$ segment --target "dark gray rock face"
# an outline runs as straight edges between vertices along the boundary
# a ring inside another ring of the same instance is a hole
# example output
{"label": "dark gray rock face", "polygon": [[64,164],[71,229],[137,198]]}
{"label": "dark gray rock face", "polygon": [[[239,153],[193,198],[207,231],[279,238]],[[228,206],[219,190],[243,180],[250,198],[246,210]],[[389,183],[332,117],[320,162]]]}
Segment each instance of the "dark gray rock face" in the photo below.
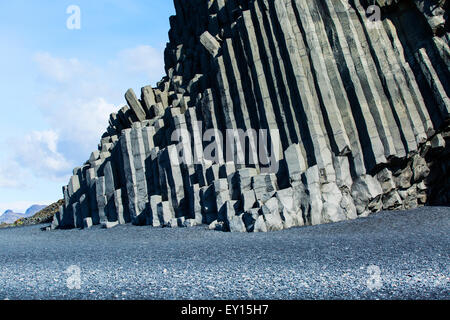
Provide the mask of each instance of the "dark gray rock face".
{"label": "dark gray rock face", "polygon": [[[450,205],[450,63],[448,2],[428,0],[377,0],[377,8],[368,0],[325,0],[321,1],[285,0],[175,0],[176,16],[171,17],[170,41],[165,51],[166,76],[154,87],[144,86],[139,99],[131,89],[124,95],[128,104],[110,116],[110,123],[98,147],[83,166],[75,169],[68,185],[63,188],[65,204],[55,218],[53,227],[70,228],[102,224],[109,226],[127,223],[142,225],[180,227],[208,223],[211,229],[240,232],[263,232],[353,219],[383,210],[410,209],[428,204]],[[243,140],[229,135],[229,131],[245,133]],[[194,161],[180,161],[180,153],[191,156]],[[177,141],[172,140],[174,132],[182,132]],[[372,19],[378,8],[381,20]]]}

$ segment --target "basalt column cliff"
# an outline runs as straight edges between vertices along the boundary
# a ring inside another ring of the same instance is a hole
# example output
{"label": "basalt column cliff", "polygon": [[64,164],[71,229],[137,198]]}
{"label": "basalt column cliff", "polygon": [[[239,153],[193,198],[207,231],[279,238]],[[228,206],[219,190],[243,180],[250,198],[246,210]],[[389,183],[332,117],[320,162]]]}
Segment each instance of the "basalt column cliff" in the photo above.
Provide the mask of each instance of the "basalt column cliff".
{"label": "basalt column cliff", "polygon": [[[53,228],[82,228],[101,223],[108,227],[124,223],[171,227],[209,224],[212,230],[260,232],[353,219],[382,210],[409,209],[424,205],[448,205],[450,201],[450,99],[450,39],[448,13],[449,2],[445,0],[376,0],[344,0],[175,0],[176,15],[170,18],[171,29],[165,55],[166,76],[154,87],[143,87],[139,97],[130,89],[125,95],[126,105],[110,116],[110,122],[98,148],[84,165],[75,169],[68,185],[63,188],[65,202],[53,222]],[[182,132],[177,139],[173,139],[174,132]],[[194,160],[183,162],[181,155]]]}

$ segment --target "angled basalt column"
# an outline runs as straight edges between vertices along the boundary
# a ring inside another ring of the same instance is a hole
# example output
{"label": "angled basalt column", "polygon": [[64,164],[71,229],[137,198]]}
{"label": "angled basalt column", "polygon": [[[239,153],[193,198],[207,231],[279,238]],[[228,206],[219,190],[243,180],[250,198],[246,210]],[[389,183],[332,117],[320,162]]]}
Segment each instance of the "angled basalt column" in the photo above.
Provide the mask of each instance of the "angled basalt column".
{"label": "angled basalt column", "polygon": [[185,113],[187,127],[191,136],[192,155],[194,164],[195,176],[192,177],[192,184],[198,183],[200,187],[206,186],[206,179],[205,175],[203,151],[202,128],[202,122],[198,121],[195,108],[188,108]]}
{"label": "angled basalt column", "polygon": [[[366,170],[365,168],[363,154],[357,129],[349,101],[345,89],[344,85],[338,70],[337,63],[333,54],[333,49],[330,44],[330,39],[326,40],[323,36],[325,34],[331,37],[336,33],[334,32],[328,32],[323,30],[321,43],[322,53],[325,58],[326,69],[333,89],[329,91],[334,93],[334,97],[340,112],[344,126],[351,144],[350,148],[352,155],[354,170],[356,174],[365,174]],[[286,1],[286,9],[291,21],[297,43],[301,50],[300,55],[304,64],[308,63],[308,53],[305,47],[302,31],[299,26],[297,20],[297,9],[294,3]],[[321,24],[317,23],[318,28],[321,28]],[[332,14],[331,19],[336,19]],[[311,75],[311,83],[314,82]]]}
{"label": "angled basalt column", "polygon": [[288,168],[289,176],[290,180],[290,184],[294,187],[302,183],[302,174],[306,171],[307,167],[307,163],[303,157],[302,152],[298,144],[294,144],[289,147],[285,152],[285,157]]}
{"label": "angled basalt column", "polygon": [[[298,124],[295,120],[285,87],[281,80],[285,75],[284,67],[280,65],[281,56],[279,54],[278,46],[274,40],[276,37],[273,32],[272,25],[266,14],[266,6],[257,2],[251,2],[249,7],[253,21],[254,33],[257,42],[261,44],[259,47],[259,55],[262,64],[264,77],[258,74],[262,82],[265,77],[265,83],[262,83],[261,92],[263,99],[263,104],[271,106],[273,114],[273,118],[276,122],[276,128],[269,125],[269,131],[265,135],[269,138],[268,143],[259,141],[259,149],[260,163],[263,171],[267,171],[267,162],[269,157],[272,162],[282,160],[283,155],[281,151],[289,146],[291,142],[297,142],[300,136]],[[261,154],[262,149],[265,154]],[[278,150],[278,146],[282,147]]]}
{"label": "angled basalt column", "polygon": [[193,149],[191,143],[191,133],[188,128],[187,120],[185,114],[178,114],[173,117],[174,126],[174,130],[172,134],[172,143],[176,144],[178,149],[178,153],[180,160],[180,164],[185,164],[189,171],[188,174],[193,174],[193,165],[194,161],[193,156]]}
{"label": "angled basalt column", "polygon": [[172,137],[174,130],[175,132],[175,126],[174,119],[176,116],[181,114],[181,108],[176,108],[172,106],[171,108],[166,109],[165,113],[162,119],[163,119],[164,123],[165,137],[166,145],[169,145],[175,143],[172,141]]}
{"label": "angled basalt column", "polygon": [[170,204],[175,214],[180,214],[184,204],[184,189],[183,178],[178,160],[177,150],[175,145],[170,145],[159,153],[158,160],[161,192],[162,194],[162,199]]}
{"label": "angled basalt column", "polygon": [[296,111],[304,114],[304,121],[306,122],[310,136],[313,150],[308,150],[314,157],[314,161],[330,175],[333,173],[331,154],[330,148],[322,125],[321,124],[320,110],[314,100],[309,85],[306,80],[305,72],[296,54],[299,50],[298,46],[293,33],[292,26],[288,18],[285,5],[282,1],[269,1],[271,10],[278,16],[280,30],[285,36],[285,45],[288,50],[284,53],[284,57],[290,62],[290,68],[291,80],[296,86],[296,94],[299,98],[295,107]]}
{"label": "angled basalt column", "polygon": [[149,195],[161,195],[160,181],[159,172],[158,159],[159,149],[160,148],[156,147],[152,149],[150,157],[151,181],[152,179],[152,181],[149,187]]}
{"label": "angled basalt column", "polygon": [[340,157],[342,156],[334,157],[334,165],[336,173],[336,184],[340,191],[342,195],[339,205],[342,209],[344,214],[346,215],[347,219],[353,219],[357,218],[357,211],[353,200],[351,196],[351,188],[353,184],[353,179],[351,169],[351,165],[348,156]]}
{"label": "angled basalt column", "polygon": [[[277,57],[273,62],[275,67],[279,68],[276,77],[279,82],[278,86],[280,91],[282,101],[281,102],[287,115],[287,121],[293,121],[293,126],[295,129],[296,134],[292,133],[292,128],[290,128],[291,139],[293,143],[299,143],[305,158],[308,157],[308,164],[316,163],[312,151],[312,143],[305,119],[307,119],[303,109],[297,109],[300,100],[297,83],[294,80],[293,66],[291,60],[294,56],[289,56],[288,52],[292,52],[293,48],[288,48],[285,39],[290,37],[286,30],[281,28],[280,21],[276,13],[273,9],[273,3],[266,0],[260,2],[266,10],[267,14],[263,14],[264,25],[268,31],[266,32],[268,40],[271,44],[271,50],[275,53],[271,54]],[[320,105],[315,91],[311,90],[314,86],[314,82],[309,67],[309,60],[304,49],[303,39],[301,36],[297,42],[298,47],[295,56],[303,70],[306,77],[306,82],[310,87],[311,92],[314,105]],[[289,17],[294,33],[295,31],[296,20]],[[284,145],[284,150],[288,147]]]}
{"label": "angled basalt column", "polygon": [[[450,49],[449,44],[447,40],[447,37],[443,39],[439,37],[435,36],[432,40],[433,40],[433,46],[438,53],[445,65],[447,65],[447,69],[450,73]],[[450,41],[450,36],[448,38]]]}
{"label": "angled basalt column", "polygon": [[234,117],[236,118],[236,127],[243,129],[250,128],[251,126],[243,89],[241,81],[241,76],[238,67],[234,51],[235,50],[233,44],[232,39],[225,39],[223,43],[222,50],[223,55],[222,56],[224,67],[226,74],[226,78],[228,82],[229,90],[229,95],[232,100],[233,109],[232,109]]}
{"label": "angled basalt column", "polygon": [[161,104],[165,108],[169,107],[168,96],[167,88],[163,88],[163,90],[159,89],[155,89],[154,94],[155,92],[156,102]]}
{"label": "angled basalt column", "polygon": [[[380,27],[376,29],[383,45],[379,46],[383,49],[386,58],[387,66],[385,69],[391,69],[394,80],[392,88],[390,88],[389,93],[394,106],[394,113],[398,118],[402,117],[408,120],[414,135],[417,145],[423,144],[428,139],[427,134],[410,89],[407,84],[407,80],[402,69],[403,62],[399,55],[395,53],[395,48],[392,43],[393,42],[386,32],[384,25],[380,25]],[[388,87],[391,83],[389,80],[389,74],[381,69],[381,60],[383,56],[381,53],[376,55],[376,59],[379,73]],[[409,151],[414,151],[414,143],[408,143],[409,147],[408,148]],[[409,80],[415,82],[414,78]],[[403,127],[401,131],[406,131]],[[413,150],[410,149],[412,144]]]}
{"label": "angled basalt column", "polygon": [[[84,220],[87,218],[89,218],[89,208],[88,197],[84,194],[80,197],[79,204],[80,214],[79,218],[82,222],[82,227],[84,227]],[[79,223],[76,224],[79,225]]]}
{"label": "angled basalt column", "polygon": [[334,23],[334,26],[337,38],[333,52],[345,87],[347,96],[349,100],[355,120],[363,151],[366,169],[371,170],[377,163],[386,163],[385,150],[378,132],[377,125],[364,92],[363,87],[358,74],[346,37],[341,25],[335,16],[331,15],[330,23]]}
{"label": "angled basalt column", "polygon": [[[300,20],[305,36],[305,43],[310,50],[311,66],[313,70],[316,85],[319,96],[320,104],[323,109],[322,113],[326,123],[325,125],[328,129],[336,154],[344,154],[350,152],[350,144],[344,124],[337,103],[328,73],[324,55],[321,48],[326,44],[327,40],[326,33],[322,31],[318,25],[321,23],[321,18],[317,10],[314,6],[314,2],[295,1],[298,9]],[[319,108],[319,106],[314,107]]]}
{"label": "angled basalt column", "polygon": [[161,226],[161,222],[158,213],[158,206],[162,201],[162,200],[161,196],[157,195],[152,195],[151,197],[150,195],[149,206],[149,225],[154,226],[152,227],[157,227]]}
{"label": "angled basalt column", "polygon": [[145,222],[145,211],[147,206],[148,198],[147,185],[145,173],[145,164],[144,160],[145,156],[145,149],[140,128],[129,129],[124,130],[120,139],[122,153],[123,157],[126,182],[126,186],[128,198],[128,203],[131,221],[135,224],[141,224]]}
{"label": "angled basalt column", "polygon": [[220,169],[220,165],[216,163],[210,162],[208,163],[207,164],[206,175],[207,185],[211,185],[212,184],[218,179],[219,179]]}
{"label": "angled basalt column", "polygon": [[119,189],[115,191],[113,195],[115,212],[116,218],[118,223],[121,224],[125,224],[126,222],[124,214],[124,208],[122,200],[122,191],[123,190]]}
{"label": "angled basalt column", "polygon": [[[383,87],[379,79],[371,56],[367,49],[368,44],[361,30],[364,28],[355,17],[355,12],[350,8],[345,8],[343,4],[331,3],[328,2],[324,7],[324,12],[328,12],[333,19],[334,24],[330,24],[346,37],[346,42],[353,60],[353,64],[360,81],[362,90],[365,95],[368,106],[374,118],[379,135],[384,147],[384,155],[388,158],[394,155],[398,155],[402,156],[405,154],[404,147],[401,143],[401,138],[390,108],[383,107],[389,105],[387,98],[383,91]],[[336,12],[343,12],[338,16]],[[347,29],[350,32],[342,32]]]}
{"label": "angled basalt column", "polygon": [[78,203],[80,195],[80,181],[78,175],[73,175],[70,179],[67,188],[64,189],[64,196],[67,201],[65,203],[65,207],[63,219],[63,225],[67,228],[76,227],[77,219],[77,215],[79,212],[78,208],[76,204]]}
{"label": "angled basalt column", "polygon": [[158,171],[158,183],[160,194],[162,198],[163,201],[168,201],[169,194],[168,189],[168,185],[166,172],[165,167],[167,166],[166,161],[167,163],[167,157],[165,157],[165,153],[166,149],[158,150],[160,149],[157,150],[156,159]]}
{"label": "angled basalt column", "polygon": [[214,188],[216,204],[217,211],[218,213],[220,212],[227,201],[231,200],[229,192],[229,188],[227,179],[219,179],[214,182]]}
{"label": "angled basalt column", "polygon": [[417,83],[416,79],[412,70],[409,64],[406,60],[407,55],[401,43],[396,29],[394,25],[390,20],[387,19],[383,21],[385,29],[388,35],[392,42],[395,57],[399,58],[400,70],[405,77],[406,83],[413,100],[413,105],[417,108],[417,112],[419,115],[426,135],[428,139],[433,136],[435,132],[429,113]]}
{"label": "angled basalt column", "polygon": [[[366,174],[366,169],[364,159],[365,154],[360,144],[367,144],[367,142],[361,141],[357,126],[355,117],[362,114],[354,111],[360,109],[352,109],[351,101],[353,92],[349,92],[347,96],[348,85],[343,84],[345,79],[341,77],[339,67],[342,62],[342,54],[347,54],[341,50],[341,45],[347,50],[347,43],[344,36],[344,30],[337,16],[338,12],[343,14],[346,9],[333,7],[336,3],[328,4],[323,6],[325,13],[321,13],[329,16],[326,23],[322,23],[323,21],[318,20],[315,25],[322,35],[321,47],[326,60],[327,71],[331,81],[335,98],[342,116],[343,121],[350,140],[352,153],[352,165],[355,175]],[[302,34],[300,30],[296,31],[297,42],[301,42]],[[293,17],[296,14],[296,7],[291,10],[287,7]],[[336,38],[341,40],[342,44],[335,40]],[[362,136],[365,136],[367,130],[364,130]],[[328,35],[328,41],[325,40],[325,35]],[[294,21],[294,18],[290,19]]]}
{"label": "angled basalt column", "polygon": [[[439,129],[445,122],[445,115],[443,118],[439,104],[439,98],[434,95],[432,86],[426,76],[427,70],[422,68],[418,54],[418,50],[429,43],[426,32],[426,25],[411,10],[407,10],[400,15],[391,16],[392,22],[395,26],[399,39],[403,48],[406,61],[410,66],[417,81],[417,85],[419,89],[416,93],[420,94],[423,99],[430,116],[434,129]],[[412,24],[418,24],[418,28],[408,28]]]}
{"label": "angled basalt column", "polygon": [[105,183],[105,177],[98,177],[95,184],[96,186],[96,195],[97,203],[99,218],[99,222],[102,224],[107,222],[107,217],[106,212],[107,208],[106,188]]}
{"label": "angled basalt column", "polygon": [[235,188],[239,190],[241,195],[242,195],[247,191],[252,190],[252,178],[257,175],[257,173],[256,169],[252,168],[244,168],[239,170],[238,169],[238,173],[236,177],[236,182],[237,186]]}
{"label": "angled basalt column", "polygon": [[72,206],[73,217],[74,223],[74,227],[79,229],[83,228],[83,222],[81,210],[80,202],[74,202]]}
{"label": "angled basalt column", "polygon": [[[176,147],[177,153],[179,157],[179,164],[183,182],[183,188],[184,188],[182,197],[186,199],[183,204],[187,209],[188,205],[187,203],[190,199],[188,195],[191,189],[192,183],[197,183],[195,167],[194,163],[193,150],[191,143],[191,132],[189,131],[185,115],[181,114],[174,117],[174,123],[177,136],[178,143]],[[183,214],[187,216],[189,214]]]}
{"label": "angled basalt column", "polygon": [[268,6],[267,1],[256,1],[251,6],[252,12],[254,12],[254,20],[257,26],[258,24],[257,33],[259,40],[263,45],[262,55],[265,59],[266,72],[272,101],[279,119],[278,126],[282,128],[280,135],[282,140],[286,141],[284,145],[284,150],[291,143],[297,143],[300,138],[300,130],[298,122],[295,118],[294,112],[290,100],[290,91],[287,85],[286,71],[278,42],[279,38],[272,23],[270,15],[266,10]]}
{"label": "angled basalt column", "polygon": [[92,219],[94,225],[98,225],[100,222],[96,198],[96,187],[95,182],[96,184],[96,178],[95,169],[91,168],[89,168],[86,172],[87,195],[89,206],[89,210],[90,214],[89,215]]}
{"label": "angled basalt column", "polygon": [[234,23],[231,28],[232,30],[232,40],[225,40],[224,56],[226,60],[229,53],[229,58],[231,62],[233,73],[236,80],[236,86],[239,93],[239,104],[241,107],[242,115],[245,125],[239,128],[246,130],[253,129],[258,130],[261,125],[258,115],[258,110],[253,89],[254,85],[250,74],[250,70],[248,66],[244,43],[240,35],[240,26],[238,23]]}
{"label": "angled basalt column", "polygon": [[108,221],[113,222],[118,221],[117,211],[122,211],[123,213],[123,208],[116,208],[115,204],[116,204],[115,198],[116,184],[114,180],[114,175],[112,166],[111,161],[107,161],[104,166],[105,188],[105,194],[107,203],[105,209],[105,214]]}
{"label": "angled basalt column", "polygon": [[255,34],[255,38],[258,43],[260,43],[259,52],[267,85],[267,90],[266,97],[269,96],[272,105],[274,117],[277,124],[277,128],[279,129],[284,148],[285,148],[293,141],[297,141],[297,134],[292,134],[289,129],[289,120],[286,118],[285,111],[281,106],[282,104],[280,94],[278,90],[274,66],[274,60],[272,56],[271,47],[268,40],[268,36],[266,32],[266,21],[264,21],[262,12],[261,11],[258,2],[252,2],[249,6],[250,12],[252,17]]}
{"label": "angled basalt column", "polygon": [[63,228],[70,228],[74,226],[73,219],[72,207],[70,205],[71,200],[68,193],[68,186],[63,186],[62,190],[63,192],[64,199],[64,203],[63,210],[60,210],[61,216],[60,226]]}
{"label": "angled basalt column", "polygon": [[195,184],[191,186],[190,185],[190,189],[188,193],[189,199],[189,211],[188,218],[194,219],[197,224],[201,224],[203,221],[202,209],[201,198],[201,190],[199,184]]}
{"label": "angled basalt column", "polygon": [[117,113],[112,113],[110,116],[109,123],[110,127],[119,132],[124,129],[124,128],[119,118],[118,117]]}
{"label": "angled basalt column", "polygon": [[251,188],[254,190],[257,201],[265,202],[269,199],[273,197],[278,189],[277,180],[275,174],[262,174],[252,177],[252,184]]}
{"label": "angled basalt column", "polygon": [[155,128],[152,126],[146,126],[142,128],[142,135],[145,151],[145,156],[148,157],[149,157],[153,148],[155,147],[154,142]]}
{"label": "angled basalt column", "polygon": [[137,205],[138,203],[137,211],[136,215],[137,219],[136,223],[142,223],[140,220],[140,216],[145,213],[147,207],[148,199],[148,193],[146,176],[145,171],[145,158],[146,154],[140,126],[135,126],[137,127],[132,128],[130,136],[131,138],[131,144],[134,164],[136,187]]}
{"label": "angled basalt column", "polygon": [[156,105],[156,100],[153,89],[151,86],[146,86],[141,89],[141,100],[144,107],[145,105],[145,111],[148,117],[152,119],[152,115],[150,111],[152,106]]}
{"label": "angled basalt column", "polygon": [[[435,50],[432,49],[433,45],[430,41],[427,31],[426,23],[422,23],[421,19],[414,10],[410,9],[392,17],[392,20],[395,24],[399,33],[403,33],[402,41],[406,56],[413,69],[416,67],[415,74],[420,84],[420,89],[423,93],[423,82],[427,82],[428,86],[427,90],[431,90],[430,94],[425,94],[427,99],[436,99],[432,102],[426,102],[428,108],[433,107],[432,104],[436,104],[440,109],[443,117],[436,122],[448,118],[448,103],[446,107],[444,100],[448,99],[448,89],[446,93],[445,87],[448,86],[448,80],[442,80],[447,77],[439,70],[443,70],[441,61],[434,60],[435,54]],[[411,23],[418,24],[417,28],[410,28]],[[428,7],[431,1],[426,1],[422,3]],[[438,8],[438,5],[434,5],[434,8]],[[363,6],[359,6],[360,12]],[[441,125],[437,122],[437,126]],[[414,56],[412,59],[411,54]]]}
{"label": "angled basalt column", "polygon": [[[272,102],[270,97],[266,78],[262,61],[260,54],[260,50],[258,42],[256,38],[255,29],[251,16],[251,12],[247,10],[242,12],[242,16],[238,20],[239,31],[242,38],[243,46],[249,66],[249,69],[253,85],[253,91],[258,113],[258,118],[260,122],[260,128],[268,130],[278,130],[278,125],[275,116]],[[271,141],[273,137],[269,134]],[[273,144],[278,143],[274,141]]]}
{"label": "angled basalt column", "polygon": [[68,196],[69,198],[73,198],[79,196],[80,186],[80,182],[79,177],[78,175],[74,175],[70,178],[67,190],[68,192]]}
{"label": "angled basalt column", "polygon": [[202,44],[213,57],[217,56],[221,48],[219,42],[207,31],[200,36],[200,41]]}
{"label": "angled basalt column", "polygon": [[209,132],[209,136],[204,135],[204,157],[207,153],[213,159],[205,159],[220,164],[224,163],[224,152],[223,141],[219,138],[222,137],[221,133],[223,132],[219,126],[220,123],[216,113],[216,106],[212,90],[208,88],[205,92],[201,102],[202,113],[204,124],[204,129]]}
{"label": "angled basalt column", "polygon": [[[233,103],[230,94],[230,87],[226,73],[226,69],[223,56],[220,56],[215,59],[215,66],[217,75],[217,79],[218,93],[221,98],[221,106],[222,116],[225,122],[225,129],[230,130],[236,134],[238,127],[235,119],[233,107]],[[229,143],[236,145],[236,140],[232,141],[228,141],[228,135],[225,138],[225,160],[232,160],[237,163],[239,162],[238,157],[242,149],[242,146],[239,145],[234,147],[232,154],[227,154],[228,149],[227,148]],[[233,157],[230,159],[227,157]]]}
{"label": "angled basalt column", "polygon": [[323,205],[321,197],[319,169],[317,165],[309,168],[305,173],[306,188],[309,193],[309,212],[307,212],[307,221],[312,225],[322,224],[322,215]]}
{"label": "angled basalt column", "polygon": [[155,184],[154,169],[154,158],[152,158],[152,153],[155,148],[154,139],[155,133],[155,128],[152,126],[146,126],[142,128],[142,136],[144,145],[145,153],[145,170],[147,186],[148,196],[153,195],[157,193],[157,188]]}
{"label": "angled basalt column", "polygon": [[416,55],[418,61],[424,75],[432,91],[437,99],[439,109],[440,109],[443,119],[448,120],[450,117],[450,101],[445,89],[440,80],[437,73],[432,64],[424,48],[421,48]]}
{"label": "angled basalt column", "polygon": [[210,224],[216,220],[217,220],[218,214],[214,185],[209,185],[211,186],[206,186],[201,188],[200,193],[200,197],[202,209],[203,223]]}
{"label": "angled basalt column", "polygon": [[175,218],[175,214],[171,205],[168,201],[162,201],[158,203],[157,208],[158,215],[159,221],[161,225],[166,226],[169,224],[171,220]]}
{"label": "angled basalt column", "polygon": [[[413,152],[417,150],[417,144],[411,124],[405,111],[405,106],[398,89],[398,80],[394,78],[401,74],[398,72],[393,73],[387,72],[381,74],[385,83],[384,87],[391,105],[394,106],[394,114],[398,122],[404,143],[404,147],[408,153]],[[393,57],[386,55],[387,46],[388,44],[384,44],[382,40],[383,28],[378,29],[368,25],[370,22],[365,18],[362,27],[368,40],[368,44],[373,52],[372,56],[374,60],[375,65],[378,69],[382,68],[386,70],[393,70],[389,64]],[[379,127],[384,124],[381,119],[377,119],[377,123],[379,123]],[[359,14],[362,14],[362,6],[357,7]],[[423,134],[423,128],[418,130]],[[389,111],[389,108],[385,108],[385,111]],[[420,123],[416,125],[420,129]],[[401,141],[398,138],[394,141]],[[377,45],[373,45],[376,43],[380,43]],[[362,34],[361,38],[365,37]],[[354,20],[358,21],[355,17]]]}
{"label": "angled basalt column", "polygon": [[118,115],[118,117],[122,124],[124,128],[130,128],[132,124],[133,123],[138,121],[138,119],[135,114],[130,108],[129,106],[124,106],[119,110]]}

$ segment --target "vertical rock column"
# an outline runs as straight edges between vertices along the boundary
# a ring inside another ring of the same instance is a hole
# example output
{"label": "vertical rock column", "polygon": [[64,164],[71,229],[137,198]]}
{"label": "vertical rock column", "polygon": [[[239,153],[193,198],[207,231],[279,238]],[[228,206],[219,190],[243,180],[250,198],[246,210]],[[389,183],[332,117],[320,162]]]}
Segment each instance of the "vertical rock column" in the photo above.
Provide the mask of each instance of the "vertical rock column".
{"label": "vertical rock column", "polygon": [[126,187],[128,198],[128,204],[132,223],[139,225],[145,223],[145,216],[148,200],[147,183],[145,173],[145,150],[143,142],[142,135],[140,128],[134,127],[136,128],[124,130],[120,139],[121,148],[122,152],[126,182]]}

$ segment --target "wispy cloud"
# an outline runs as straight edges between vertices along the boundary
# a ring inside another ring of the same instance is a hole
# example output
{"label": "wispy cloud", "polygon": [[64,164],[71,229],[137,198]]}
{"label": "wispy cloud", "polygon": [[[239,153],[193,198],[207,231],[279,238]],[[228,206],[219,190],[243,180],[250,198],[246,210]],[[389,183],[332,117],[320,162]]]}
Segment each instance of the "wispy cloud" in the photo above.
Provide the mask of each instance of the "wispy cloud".
{"label": "wispy cloud", "polygon": [[[125,102],[123,97],[124,91],[135,84],[142,86],[159,81],[164,73],[163,51],[148,46],[143,45],[122,50],[102,66],[97,66],[92,63],[72,58],[55,57],[49,53],[37,53],[34,59],[40,72],[42,90],[37,99],[41,111],[53,130],[59,134],[61,141],[71,145],[71,150],[76,150],[85,157],[96,147],[101,135],[105,132],[110,114],[117,111]],[[75,161],[81,161],[81,159],[71,159]]]}
{"label": "wispy cloud", "polygon": [[128,87],[133,87],[133,83],[142,86],[155,83],[160,80],[164,72],[163,51],[144,45],[132,47],[120,51],[110,60],[101,65],[71,57],[59,57],[47,52],[35,53],[33,60],[36,66],[37,76],[37,87],[41,89],[35,101],[50,128],[46,130],[34,130],[21,137],[9,139],[12,152],[11,161],[0,165],[0,188],[20,188],[25,186],[29,176],[44,177],[53,181],[65,181],[70,174],[73,167],[82,163],[96,147],[108,124],[109,115],[119,109],[124,102],[123,94]]}
{"label": "wispy cloud", "polygon": [[118,53],[116,60],[112,60],[112,64],[119,68],[123,68],[125,72],[138,74],[143,73],[147,75],[149,79],[153,79],[157,78],[156,81],[159,81],[164,71],[164,63],[162,50],[158,50],[148,45],[143,45],[123,50]]}
{"label": "wispy cloud", "polygon": [[26,188],[26,182],[29,177],[29,173],[21,166],[17,162],[12,159],[8,159],[8,161],[5,161],[0,164],[0,188],[9,188],[7,189],[16,188]]}
{"label": "wispy cloud", "polygon": [[40,52],[35,54],[34,59],[39,69],[40,75],[48,80],[60,82],[66,82],[72,80],[75,76],[80,76],[87,71],[84,66],[79,60],[75,58],[67,59],[58,58],[53,56],[47,52]]}
{"label": "wispy cloud", "polygon": [[59,138],[58,133],[52,130],[48,130],[46,131],[33,131],[30,133],[19,139],[15,139],[13,148],[14,152],[14,162],[18,163],[21,167],[28,169],[35,175],[41,177],[46,177],[52,179],[57,179],[66,176],[72,165],[58,149],[58,144]]}

